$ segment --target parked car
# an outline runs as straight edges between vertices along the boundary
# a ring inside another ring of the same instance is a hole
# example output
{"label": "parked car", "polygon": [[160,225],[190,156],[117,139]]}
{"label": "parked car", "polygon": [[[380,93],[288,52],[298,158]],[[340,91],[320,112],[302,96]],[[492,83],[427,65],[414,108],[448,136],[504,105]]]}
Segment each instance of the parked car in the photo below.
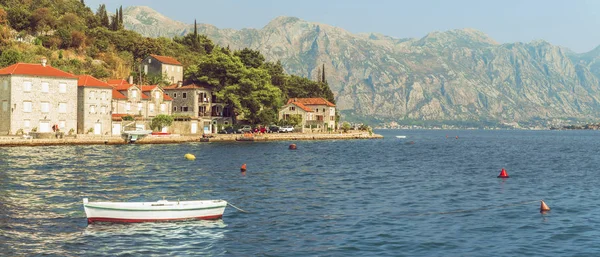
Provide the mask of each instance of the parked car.
{"label": "parked car", "polygon": [[249,125],[245,125],[243,126],[236,131],[239,133],[248,133],[253,131],[251,126]]}
{"label": "parked car", "polygon": [[294,127],[290,125],[286,125],[284,126],[283,126],[279,128],[279,132],[282,133],[292,132],[294,131]]}
{"label": "parked car", "polygon": [[275,125],[270,125],[269,128],[269,133],[275,133],[279,132],[279,126]]}
{"label": "parked car", "polygon": [[219,131],[218,130],[218,134],[235,134],[236,132],[233,127],[227,127],[223,129]]}

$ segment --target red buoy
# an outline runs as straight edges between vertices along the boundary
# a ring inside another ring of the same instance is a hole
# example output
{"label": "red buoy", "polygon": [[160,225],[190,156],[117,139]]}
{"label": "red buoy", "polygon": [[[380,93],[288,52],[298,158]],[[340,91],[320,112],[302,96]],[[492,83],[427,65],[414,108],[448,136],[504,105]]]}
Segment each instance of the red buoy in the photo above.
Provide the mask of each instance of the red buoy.
{"label": "red buoy", "polygon": [[296,150],[297,148],[296,144],[291,144],[290,146],[289,144],[289,149],[292,150]]}
{"label": "red buoy", "polygon": [[509,178],[509,176],[504,168],[503,167],[499,176],[496,177],[500,178]]}
{"label": "red buoy", "polygon": [[241,172],[245,172],[246,170],[246,164],[244,163],[241,167],[240,171],[241,169]]}
{"label": "red buoy", "polygon": [[542,199],[541,201],[540,212],[543,213],[547,211],[550,211],[550,209]]}

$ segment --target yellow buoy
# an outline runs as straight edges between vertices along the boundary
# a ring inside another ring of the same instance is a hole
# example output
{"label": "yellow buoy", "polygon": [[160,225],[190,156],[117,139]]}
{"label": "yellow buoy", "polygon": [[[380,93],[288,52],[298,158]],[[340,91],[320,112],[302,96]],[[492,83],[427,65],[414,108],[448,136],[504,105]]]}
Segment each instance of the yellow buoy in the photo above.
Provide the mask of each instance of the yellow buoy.
{"label": "yellow buoy", "polygon": [[195,156],[189,153],[185,154],[184,157],[188,160],[195,160],[196,158]]}

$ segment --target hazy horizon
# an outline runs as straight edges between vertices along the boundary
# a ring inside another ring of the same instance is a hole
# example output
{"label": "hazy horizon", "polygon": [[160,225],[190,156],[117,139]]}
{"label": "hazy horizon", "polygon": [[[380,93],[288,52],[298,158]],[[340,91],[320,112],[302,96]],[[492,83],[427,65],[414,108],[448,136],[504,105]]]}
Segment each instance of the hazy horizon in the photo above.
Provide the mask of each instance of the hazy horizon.
{"label": "hazy horizon", "polygon": [[469,0],[447,1],[440,0],[418,1],[404,1],[382,0],[374,3],[355,0],[333,0],[320,2],[315,0],[308,0],[300,2],[263,0],[237,2],[232,0],[210,1],[196,1],[174,0],[167,2],[152,0],[130,0],[126,2],[115,0],[87,0],[85,4],[95,12],[101,3],[107,4],[107,10],[113,11],[120,6],[147,6],[172,19],[190,24],[196,19],[200,23],[210,24],[222,29],[262,28],[275,18],[281,16],[297,17],[306,21],[323,23],[342,28],[353,33],[377,33],[396,38],[420,38],[434,31],[446,31],[454,29],[472,28],[481,31],[500,43],[529,42],[536,40],[545,40],[554,45],[566,47],[578,53],[588,52],[600,45],[600,34],[594,32],[600,25],[600,16],[596,15],[600,9],[600,1],[560,1],[556,0],[544,1],[538,0],[520,1],[516,0],[498,1],[481,1]]}

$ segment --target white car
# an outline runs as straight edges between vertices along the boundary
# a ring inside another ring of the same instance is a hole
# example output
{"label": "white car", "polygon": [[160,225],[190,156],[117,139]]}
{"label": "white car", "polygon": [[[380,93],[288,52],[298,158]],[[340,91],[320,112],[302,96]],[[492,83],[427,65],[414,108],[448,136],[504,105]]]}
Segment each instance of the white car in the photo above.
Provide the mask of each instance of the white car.
{"label": "white car", "polygon": [[294,131],[294,127],[290,125],[285,125],[287,126],[282,126],[279,128],[279,132],[282,133],[292,132]]}

